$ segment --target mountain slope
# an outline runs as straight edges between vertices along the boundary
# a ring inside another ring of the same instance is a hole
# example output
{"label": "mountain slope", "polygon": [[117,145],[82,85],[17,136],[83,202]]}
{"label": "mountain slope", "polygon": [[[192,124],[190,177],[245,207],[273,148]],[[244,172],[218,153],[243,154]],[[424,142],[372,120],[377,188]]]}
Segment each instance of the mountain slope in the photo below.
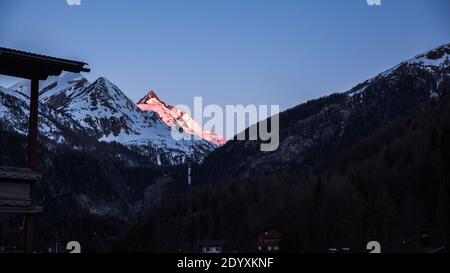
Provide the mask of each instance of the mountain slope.
{"label": "mountain slope", "polygon": [[[268,226],[274,226],[283,234],[281,250],[288,253],[329,253],[329,248],[349,248],[351,252],[367,253],[366,242],[373,240],[379,241],[383,247],[383,253],[398,252],[428,253],[445,245],[450,235],[449,223],[450,167],[450,84],[448,80],[442,87],[443,94],[438,102],[432,102],[378,131],[340,154],[335,163],[324,174],[307,176],[274,174],[266,176],[255,176],[241,179],[233,177],[223,183],[202,185],[188,191],[169,192],[170,202],[164,199],[148,207],[145,219],[131,231],[121,244],[126,251],[173,252],[179,250],[196,251],[197,242],[214,236],[228,243],[229,248],[237,252],[257,252],[254,235]],[[133,238],[147,238],[145,242]]]}
{"label": "mountain slope", "polygon": [[[85,79],[82,75],[74,73],[66,73],[60,77],[56,76],[50,76],[46,81],[40,81],[39,85],[40,89],[40,97],[39,95],[40,102],[47,104],[56,109],[59,109],[62,105],[68,101],[75,95],[82,90],[90,85],[87,79]],[[23,80],[11,86],[9,89],[14,90],[28,97],[30,93],[31,83],[29,80]]]}
{"label": "mountain slope", "polygon": [[[40,104],[38,109],[40,119],[38,125],[41,139],[43,137],[50,141],[62,143],[67,141],[69,139],[73,140],[73,133],[76,132],[82,135],[86,133],[82,127],[69,116],[44,104]],[[26,95],[7,88],[0,87],[0,119],[9,130],[24,135],[28,135],[29,104],[29,100]]]}
{"label": "mountain slope", "polygon": [[184,112],[180,109],[174,106],[168,105],[160,100],[154,91],[152,91],[138,102],[138,107],[143,111],[148,111],[157,113],[163,122],[172,128],[175,124],[176,125],[182,128],[184,132],[198,137],[216,145],[221,146],[227,142],[226,139],[212,132],[205,131],[190,115]]}
{"label": "mountain slope", "polygon": [[117,136],[123,132],[125,135],[138,134],[139,126],[143,125],[142,115],[136,108],[132,101],[127,98],[120,90],[119,88],[104,78],[100,78],[86,88],[77,93],[72,99],[68,101],[60,107],[61,111],[70,115],[84,127],[93,129],[98,137]]}
{"label": "mountain slope", "polygon": [[174,163],[180,161],[179,157],[190,157],[200,160],[215,147],[204,140],[196,140],[190,141],[182,140],[178,141],[173,138],[171,132],[171,128],[161,121],[159,117],[153,113],[145,113],[138,108],[120,89],[105,78],[99,78],[98,80],[74,96],[68,102],[61,106],[61,111],[71,116],[84,127],[95,131],[95,137],[101,141],[110,142],[116,142],[130,146],[137,147],[145,152],[148,149]]}
{"label": "mountain slope", "polygon": [[[105,78],[100,78],[91,84],[81,74],[67,73],[59,77],[50,77],[46,80],[40,82],[40,107],[47,112],[61,115],[65,120],[60,121],[75,130],[74,134],[82,134],[99,141],[110,142],[116,142],[138,150],[143,154],[151,158],[152,162],[166,164],[177,164],[183,162],[187,157],[195,161],[202,161],[205,155],[215,148],[216,144],[202,139],[188,140],[175,140],[172,136],[171,127],[161,120],[157,112],[140,110],[118,87]],[[26,106],[30,91],[30,83],[27,79],[14,85],[10,89],[3,88],[4,93],[14,97]],[[27,119],[26,108],[23,115],[14,117],[11,123],[7,117],[14,115],[6,108],[12,107],[3,105],[3,109],[5,123],[10,125],[18,131],[25,132]],[[41,128],[44,136],[50,131],[54,131],[50,137],[54,139],[58,138],[58,133],[55,129]],[[183,132],[187,135],[190,132]],[[55,122],[59,122],[56,117]],[[63,136],[60,141],[64,141]],[[44,125],[45,121],[40,126]]]}
{"label": "mountain slope", "polygon": [[280,145],[278,150],[270,153],[259,152],[260,144],[256,141],[230,141],[225,145],[208,156],[203,165],[195,172],[196,180],[206,182],[235,177],[244,177],[257,174],[262,175],[274,173],[297,173],[305,175],[320,172],[328,167],[340,151],[344,150],[400,117],[407,116],[420,107],[432,100],[437,100],[443,92],[443,88],[450,80],[450,45],[446,45],[417,56],[365,82],[342,94],[336,94],[305,103],[280,114]]}

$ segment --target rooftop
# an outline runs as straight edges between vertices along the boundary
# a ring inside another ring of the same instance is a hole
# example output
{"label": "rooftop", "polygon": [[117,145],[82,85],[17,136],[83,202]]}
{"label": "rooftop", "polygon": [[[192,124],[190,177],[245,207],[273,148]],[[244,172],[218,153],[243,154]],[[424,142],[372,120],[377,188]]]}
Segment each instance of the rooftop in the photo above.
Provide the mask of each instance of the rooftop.
{"label": "rooftop", "polygon": [[0,74],[29,79],[36,78],[34,79],[45,80],[49,76],[55,76],[59,75],[64,71],[76,73],[85,72],[90,72],[90,68],[84,68],[87,64],[83,62],[64,59],[48,56],[12,49],[0,47]]}

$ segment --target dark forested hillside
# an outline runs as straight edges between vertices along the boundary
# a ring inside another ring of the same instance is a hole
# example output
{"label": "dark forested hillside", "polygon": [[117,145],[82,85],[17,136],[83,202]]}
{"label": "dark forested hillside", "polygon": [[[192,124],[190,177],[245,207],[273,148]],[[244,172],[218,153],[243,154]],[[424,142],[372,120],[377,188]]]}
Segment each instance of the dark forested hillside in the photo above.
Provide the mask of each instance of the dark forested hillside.
{"label": "dark forested hillside", "polygon": [[259,175],[280,174],[296,174],[305,176],[309,174],[318,174],[329,167],[339,153],[349,148],[354,144],[384,127],[398,118],[409,116],[415,111],[429,102],[437,99],[450,84],[450,63],[447,56],[450,52],[450,45],[445,45],[424,55],[420,55],[393,68],[355,87],[346,93],[336,94],[308,102],[280,114],[280,145],[277,151],[271,152],[260,152],[260,142],[250,141],[231,141],[224,146],[216,150],[207,157],[204,163],[194,174],[197,183],[213,183],[219,180]]}
{"label": "dark forested hillside", "polygon": [[450,171],[450,98],[447,85],[439,102],[431,102],[408,117],[397,120],[339,155],[329,169],[321,175],[310,175],[306,177],[294,175],[285,176],[281,175],[255,176],[195,187],[188,192],[167,192],[160,202],[147,209],[146,219],[138,225],[121,241],[116,244],[116,251],[163,251],[194,250],[197,240],[222,240],[228,242],[230,250],[243,251],[256,251],[255,234],[264,227],[273,226],[279,229],[283,235],[282,251],[302,251],[325,252],[331,247],[347,247],[355,251],[365,251],[366,242],[380,240],[384,251],[392,252],[403,251],[425,251],[444,245],[448,237]]}

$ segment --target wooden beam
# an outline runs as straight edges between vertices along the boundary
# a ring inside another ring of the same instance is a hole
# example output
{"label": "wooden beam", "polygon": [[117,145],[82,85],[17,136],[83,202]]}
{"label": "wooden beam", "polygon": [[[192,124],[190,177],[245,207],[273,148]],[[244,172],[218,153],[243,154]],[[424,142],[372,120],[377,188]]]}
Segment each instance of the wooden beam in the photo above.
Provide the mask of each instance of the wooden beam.
{"label": "wooden beam", "polygon": [[28,215],[33,214],[37,214],[42,213],[43,209],[43,207],[41,206],[35,206],[33,207],[0,207],[0,215],[1,213],[10,214],[24,214]]}
{"label": "wooden beam", "polygon": [[38,126],[38,120],[39,86],[39,79],[33,78],[31,81],[30,104],[29,130],[28,143],[28,159],[29,167],[31,171],[36,171],[37,167],[37,148]]}
{"label": "wooden beam", "polygon": [[[31,81],[30,104],[29,132],[28,141],[28,159],[29,167],[31,171],[36,171],[38,163],[37,160],[37,154],[38,150],[37,146],[38,138],[38,120],[39,86],[39,78],[33,78]],[[32,253],[33,249],[33,238],[34,218],[34,214],[25,214],[24,245],[24,249],[26,253]],[[31,207],[36,205],[36,187],[35,183],[31,183]]]}
{"label": "wooden beam", "polygon": [[32,181],[39,182],[40,181],[42,177],[40,173],[36,172],[31,172],[31,170],[27,168],[23,168],[7,167],[0,166],[0,180],[10,179],[14,180],[18,183],[24,182],[25,183],[29,183],[27,182]]}

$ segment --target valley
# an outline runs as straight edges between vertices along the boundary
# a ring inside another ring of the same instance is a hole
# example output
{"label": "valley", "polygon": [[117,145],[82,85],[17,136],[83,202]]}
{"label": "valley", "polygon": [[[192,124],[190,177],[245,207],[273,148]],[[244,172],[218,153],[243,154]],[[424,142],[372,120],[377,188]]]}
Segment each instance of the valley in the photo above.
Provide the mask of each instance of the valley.
{"label": "valley", "polygon": [[[416,237],[426,234],[433,238],[433,247],[442,244],[448,228],[443,220],[448,213],[449,152],[447,142],[449,134],[450,48],[447,44],[412,58],[346,91],[306,102],[279,114],[280,126],[280,145],[276,151],[260,152],[261,141],[233,139],[229,141],[200,127],[191,116],[161,100],[153,90],[136,103],[130,100],[121,89],[103,76],[91,83],[80,74],[69,73],[41,82],[39,114],[40,168],[44,181],[38,192],[46,211],[38,219],[36,235],[38,251],[45,252],[52,245],[77,240],[88,252],[160,252],[195,251],[199,242],[206,240],[222,240],[229,251],[252,252],[256,250],[254,235],[268,226],[276,226],[283,235],[282,251],[323,252],[336,246],[362,251],[368,241],[380,240],[389,252],[420,251],[425,248]],[[0,165],[25,166],[29,86],[24,80],[9,87],[0,87]],[[14,247],[20,239],[22,218],[2,215],[0,229],[0,246]],[[177,123],[185,134],[196,135],[198,139],[177,141],[172,138],[171,130]]]}

